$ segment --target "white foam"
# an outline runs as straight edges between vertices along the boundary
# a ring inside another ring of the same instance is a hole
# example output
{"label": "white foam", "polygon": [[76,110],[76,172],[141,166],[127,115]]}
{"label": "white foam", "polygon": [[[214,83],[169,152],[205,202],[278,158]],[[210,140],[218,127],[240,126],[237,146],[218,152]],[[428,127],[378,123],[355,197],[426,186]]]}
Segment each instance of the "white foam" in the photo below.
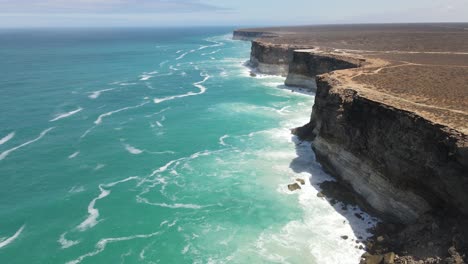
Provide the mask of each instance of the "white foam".
{"label": "white foam", "polygon": [[42,131],[38,137],[34,139],[24,143],[20,145],[5,151],[0,154],[0,161],[7,157],[10,153],[16,150],[26,146],[35,142],[39,140],[44,136],[50,131],[55,128],[53,127],[52,127]]}
{"label": "white foam", "polygon": [[162,62],[158,65],[161,67],[162,67],[170,61],[166,60]]}
{"label": "white foam", "polygon": [[80,153],[78,150],[77,152],[75,152],[67,157],[69,158],[67,159],[72,159],[77,157]]}
{"label": "white foam", "polygon": [[188,244],[183,248],[184,249],[180,252],[185,255],[189,250],[190,248],[190,244]]}
{"label": "white foam", "polygon": [[128,144],[126,144],[124,145],[126,150],[130,153],[134,155],[138,155],[142,153],[143,153],[143,151],[132,146]]}
{"label": "white foam", "polygon": [[67,235],[67,232],[66,232],[62,234],[61,233],[60,237],[57,242],[60,244],[62,249],[66,249],[76,245],[80,243],[80,241],[67,240],[65,236]]}
{"label": "white foam", "polygon": [[199,90],[199,92],[189,92],[185,94],[179,95],[170,96],[162,98],[156,98],[153,100],[156,105],[165,101],[173,100],[179,98],[198,95],[205,93],[207,89],[206,88],[206,87],[202,85],[205,82],[210,78],[210,76],[202,73],[201,76],[205,78],[203,80],[199,82],[193,83],[193,86],[197,87]]}
{"label": "white foam", "polygon": [[90,92],[88,93],[91,95],[87,96],[91,99],[97,99],[101,94],[101,93],[109,91],[115,90],[115,88],[109,88],[111,89],[106,89]]}
{"label": "white foam", "polygon": [[21,234],[25,227],[25,225],[23,225],[14,235],[0,242],[0,248],[2,248],[10,244],[16,239],[17,239],[20,234]]}
{"label": "white foam", "polygon": [[156,203],[150,202],[145,198],[138,197],[137,201],[141,203],[144,203],[149,205],[162,207],[174,209],[200,209],[204,207],[196,204],[187,204],[177,203],[173,204],[161,203]]}
{"label": "white foam", "polygon": [[161,232],[155,232],[153,233],[141,235],[135,235],[126,237],[110,238],[106,238],[99,240],[97,244],[95,246],[96,250],[89,253],[83,255],[74,260],[68,262],[65,264],[77,264],[81,262],[86,258],[95,256],[104,251],[108,243],[112,243],[131,240],[135,239],[148,238],[161,234]]}
{"label": "white foam", "polygon": [[99,210],[95,208],[95,205],[97,201],[106,197],[112,192],[109,190],[103,189],[105,188],[109,188],[121,183],[127,182],[129,181],[138,179],[138,177],[134,176],[122,180],[107,184],[101,184],[98,186],[100,190],[100,192],[99,196],[95,198],[89,203],[88,208],[88,217],[81,223],[76,227],[80,231],[85,231],[93,227],[98,224]]}
{"label": "white foam", "polygon": [[174,67],[173,65],[170,65],[169,69],[173,71],[178,71],[179,69]]}
{"label": "white foam", "polygon": [[163,125],[158,121],[156,121],[157,126],[159,127],[163,127]]}
{"label": "white foam", "polygon": [[145,81],[150,79],[154,76],[148,75],[143,74],[143,75],[140,76],[140,81]]}
{"label": "white foam", "polygon": [[183,50],[179,50],[175,53],[177,54],[181,53]]}
{"label": "white foam", "polygon": [[216,54],[217,53],[221,51],[221,49],[219,49],[208,53],[204,53],[202,54],[203,56]]}
{"label": "white foam", "polygon": [[128,83],[122,82],[118,84],[121,86],[130,86],[137,85],[137,83]]}
{"label": "white foam", "polygon": [[141,107],[145,105],[150,102],[142,102],[144,103],[135,106],[131,106],[123,108],[109,112],[102,114],[96,119],[94,123],[97,125],[101,124],[104,117],[107,117],[112,115],[116,113],[117,113],[131,109],[133,109]]}
{"label": "white foam", "polygon": [[228,138],[229,136],[230,135],[226,135],[222,136],[219,140],[219,144],[223,146],[227,146],[227,145],[224,140]]}
{"label": "white foam", "polygon": [[82,186],[74,186],[67,192],[72,193],[80,193],[85,191],[85,188]]}
{"label": "white foam", "polygon": [[175,59],[178,60],[183,59],[185,56],[196,51],[196,50],[193,49],[189,51],[184,53]]}
{"label": "white foam", "polygon": [[96,171],[100,170],[106,166],[105,164],[97,164],[95,168],[94,167],[94,171]]}
{"label": "white foam", "polygon": [[10,133],[1,139],[0,140],[0,145],[2,145],[10,140],[15,136],[15,132],[12,132]]}
{"label": "white foam", "polygon": [[83,110],[83,108],[79,107],[78,109],[65,113],[59,114],[54,118],[49,121],[49,122],[53,122],[59,120],[73,115]]}

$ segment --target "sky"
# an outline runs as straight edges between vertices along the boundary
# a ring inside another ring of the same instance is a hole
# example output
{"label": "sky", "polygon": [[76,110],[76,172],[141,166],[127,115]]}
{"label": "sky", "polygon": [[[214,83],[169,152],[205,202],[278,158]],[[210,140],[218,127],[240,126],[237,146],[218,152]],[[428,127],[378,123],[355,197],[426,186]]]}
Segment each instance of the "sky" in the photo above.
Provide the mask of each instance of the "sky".
{"label": "sky", "polygon": [[166,27],[171,26],[180,27],[203,26],[259,26],[364,23],[428,22],[468,22],[468,0],[312,0],[162,0],[0,0],[0,27]]}

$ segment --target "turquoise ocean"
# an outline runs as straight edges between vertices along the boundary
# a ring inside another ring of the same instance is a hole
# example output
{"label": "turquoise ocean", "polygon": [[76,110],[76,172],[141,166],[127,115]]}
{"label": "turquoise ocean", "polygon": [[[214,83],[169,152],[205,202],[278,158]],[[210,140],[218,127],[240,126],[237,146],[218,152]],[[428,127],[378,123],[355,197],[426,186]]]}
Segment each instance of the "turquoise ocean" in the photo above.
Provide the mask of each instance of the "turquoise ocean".
{"label": "turquoise ocean", "polygon": [[[299,141],[291,136],[290,129],[308,123],[315,95],[295,92],[282,85],[284,78],[259,75],[253,79],[244,65],[250,55],[250,43],[231,40],[231,28],[173,29],[4,29],[0,33],[0,263],[317,263],[321,264],[358,263],[362,251],[356,248],[355,238],[367,236],[368,219],[362,222],[353,219],[356,208],[345,210],[317,197],[319,182],[331,179],[317,163],[308,143]],[[306,185],[298,192],[289,192],[287,186],[297,178],[306,179]]]}

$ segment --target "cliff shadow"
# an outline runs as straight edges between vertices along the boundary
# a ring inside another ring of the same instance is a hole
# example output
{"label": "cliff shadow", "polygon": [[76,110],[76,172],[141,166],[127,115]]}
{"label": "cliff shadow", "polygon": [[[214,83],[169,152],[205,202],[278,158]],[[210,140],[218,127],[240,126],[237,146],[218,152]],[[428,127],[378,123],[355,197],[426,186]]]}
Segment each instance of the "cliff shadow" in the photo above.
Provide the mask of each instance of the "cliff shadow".
{"label": "cliff shadow", "polygon": [[316,199],[325,199],[334,209],[338,213],[343,216],[346,220],[344,224],[348,223],[352,229],[359,242],[365,243],[366,239],[372,236],[370,229],[375,227],[379,220],[371,215],[369,209],[365,206],[361,205],[361,199],[348,187],[342,184],[324,170],[321,164],[317,161],[315,153],[312,149],[311,142],[301,140],[296,136],[291,136],[294,143],[297,157],[292,160],[289,167],[297,174],[307,174],[311,186],[318,191]]}

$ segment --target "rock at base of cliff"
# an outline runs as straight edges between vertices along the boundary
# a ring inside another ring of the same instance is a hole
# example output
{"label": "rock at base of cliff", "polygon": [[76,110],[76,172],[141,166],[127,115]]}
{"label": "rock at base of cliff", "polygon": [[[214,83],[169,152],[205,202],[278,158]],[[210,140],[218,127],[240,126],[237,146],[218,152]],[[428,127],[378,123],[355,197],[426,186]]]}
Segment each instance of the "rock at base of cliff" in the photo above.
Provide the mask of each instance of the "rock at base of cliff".
{"label": "rock at base of cliff", "polygon": [[297,183],[293,183],[295,184],[289,184],[288,187],[289,191],[293,192],[292,191],[300,190],[301,188],[299,184]]}
{"label": "rock at base of cliff", "polygon": [[305,180],[300,178],[298,178],[295,180],[301,184],[301,185],[305,185]]}

